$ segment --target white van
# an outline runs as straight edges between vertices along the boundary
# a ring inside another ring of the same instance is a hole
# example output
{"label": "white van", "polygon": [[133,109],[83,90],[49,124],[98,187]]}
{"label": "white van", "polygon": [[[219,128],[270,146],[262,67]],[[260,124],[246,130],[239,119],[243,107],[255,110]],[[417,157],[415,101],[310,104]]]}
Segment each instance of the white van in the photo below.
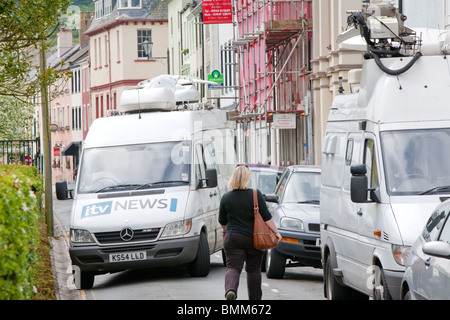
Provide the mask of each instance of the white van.
{"label": "white van", "polygon": [[[235,164],[234,151],[234,136],[232,126],[227,120],[225,112],[217,109],[199,110],[166,111],[176,107],[173,102],[173,92],[162,90],[163,95],[149,93],[144,91],[155,89],[142,87],[128,90],[121,102],[124,111],[137,113],[97,119],[93,123],[85,140],[75,189],[73,193],[74,200],[70,222],[70,254],[75,275],[75,284],[78,289],[92,288],[95,275],[129,269],[183,265],[187,265],[191,276],[206,276],[209,272],[210,254],[222,249],[222,232],[218,220],[218,210],[221,195],[225,192]],[[144,99],[138,110],[130,107],[129,98],[138,92],[142,96],[148,95],[154,100],[145,107]],[[156,97],[170,97],[168,104],[157,104]],[[164,111],[147,112],[151,110],[158,110],[160,105]]]}
{"label": "white van", "polygon": [[322,262],[324,269],[324,294],[329,299],[366,298],[370,296],[376,299],[398,299],[407,254],[433,209],[442,201],[450,197],[450,96],[450,61],[446,51],[446,34],[441,34],[436,30],[424,30],[416,35],[422,42],[421,53],[399,55],[396,48],[396,54],[389,55],[384,41],[384,49],[375,50],[374,46],[382,40],[365,39],[373,42],[370,55],[366,55],[363,65],[359,92],[336,96],[331,108],[322,147],[322,170],[320,208]]}

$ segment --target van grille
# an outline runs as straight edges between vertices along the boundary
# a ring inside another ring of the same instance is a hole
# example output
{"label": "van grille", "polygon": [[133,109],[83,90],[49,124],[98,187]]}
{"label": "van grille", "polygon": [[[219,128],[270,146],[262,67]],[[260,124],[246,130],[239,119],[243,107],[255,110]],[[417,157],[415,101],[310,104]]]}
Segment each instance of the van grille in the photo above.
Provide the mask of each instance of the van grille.
{"label": "van grille", "polygon": [[159,233],[160,228],[152,228],[150,229],[133,230],[134,233],[132,239],[128,241],[123,240],[120,235],[120,231],[109,232],[95,233],[94,234],[98,242],[102,244],[122,243],[126,242],[130,243],[144,241],[150,241],[156,239]]}

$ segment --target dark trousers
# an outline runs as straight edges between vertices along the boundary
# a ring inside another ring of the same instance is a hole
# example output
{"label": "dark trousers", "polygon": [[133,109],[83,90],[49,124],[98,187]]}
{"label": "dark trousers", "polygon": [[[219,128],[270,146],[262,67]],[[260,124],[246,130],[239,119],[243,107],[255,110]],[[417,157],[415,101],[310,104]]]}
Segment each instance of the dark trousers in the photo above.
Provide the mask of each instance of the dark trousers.
{"label": "dark trousers", "polygon": [[261,265],[264,252],[257,250],[253,247],[253,238],[236,232],[230,232],[228,231],[225,236],[224,241],[224,246],[226,257],[226,262],[227,268],[225,276],[225,294],[230,290],[237,292],[239,284],[239,279],[245,261],[247,276],[247,285],[249,300],[261,300],[262,295],[261,284]]}

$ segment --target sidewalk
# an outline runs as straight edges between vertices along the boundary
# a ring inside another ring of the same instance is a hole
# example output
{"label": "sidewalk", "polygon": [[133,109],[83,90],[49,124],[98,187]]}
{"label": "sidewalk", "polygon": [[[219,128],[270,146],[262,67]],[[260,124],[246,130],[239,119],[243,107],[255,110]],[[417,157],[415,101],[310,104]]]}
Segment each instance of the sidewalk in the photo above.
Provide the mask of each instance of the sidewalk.
{"label": "sidewalk", "polygon": [[57,216],[63,213],[70,213],[70,208],[73,201],[60,201],[53,197],[53,222],[54,236],[50,240],[52,246],[51,253],[51,257],[54,280],[55,280],[55,293],[58,300],[81,300],[81,296],[80,291],[76,289],[73,283],[73,279],[70,256],[69,255],[69,246],[67,230],[66,231]]}

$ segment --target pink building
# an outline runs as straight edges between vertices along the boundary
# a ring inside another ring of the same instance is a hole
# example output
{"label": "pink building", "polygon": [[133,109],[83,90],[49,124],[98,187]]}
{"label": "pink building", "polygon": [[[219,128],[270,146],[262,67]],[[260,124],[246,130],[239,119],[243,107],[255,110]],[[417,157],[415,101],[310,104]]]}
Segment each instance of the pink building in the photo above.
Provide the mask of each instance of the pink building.
{"label": "pink building", "polygon": [[[70,81],[62,79],[50,86],[49,94],[50,96],[50,119],[51,141],[52,173],[52,181],[68,180],[72,180],[73,172],[73,166],[71,157],[64,156],[63,152],[72,142],[72,132],[71,128],[72,110],[72,93],[70,89]],[[56,69],[62,72],[68,71],[68,64],[62,65],[62,61],[65,61],[77,52],[78,46],[74,47],[72,43],[72,32],[62,27],[58,35],[58,45],[57,52],[48,58],[48,67]]]}
{"label": "pink building", "polygon": [[52,179],[53,183],[57,181],[65,180],[69,181],[74,180],[81,150],[81,145],[88,128],[88,120],[85,116],[90,107],[89,68],[89,48],[87,39],[83,34],[93,20],[90,12],[80,13],[79,43],[73,46],[72,32],[64,27],[60,28],[57,41],[57,51],[49,57],[47,63],[49,68],[57,69],[62,73],[71,73],[71,78],[65,77],[49,87],[50,101],[49,112],[50,118],[51,142]]}
{"label": "pink building", "polygon": [[[310,89],[308,75],[309,71],[311,28],[311,1],[269,0],[263,3],[255,0],[236,1],[236,17],[238,29],[238,36],[233,44],[239,56],[240,115],[239,120],[243,144],[240,149],[249,154],[244,156],[245,160],[255,162],[270,162],[284,165],[304,163],[308,163],[307,120],[308,102],[306,98]],[[273,117],[278,117],[278,114],[291,114],[285,117],[290,118],[291,127],[276,127],[272,122]]]}

